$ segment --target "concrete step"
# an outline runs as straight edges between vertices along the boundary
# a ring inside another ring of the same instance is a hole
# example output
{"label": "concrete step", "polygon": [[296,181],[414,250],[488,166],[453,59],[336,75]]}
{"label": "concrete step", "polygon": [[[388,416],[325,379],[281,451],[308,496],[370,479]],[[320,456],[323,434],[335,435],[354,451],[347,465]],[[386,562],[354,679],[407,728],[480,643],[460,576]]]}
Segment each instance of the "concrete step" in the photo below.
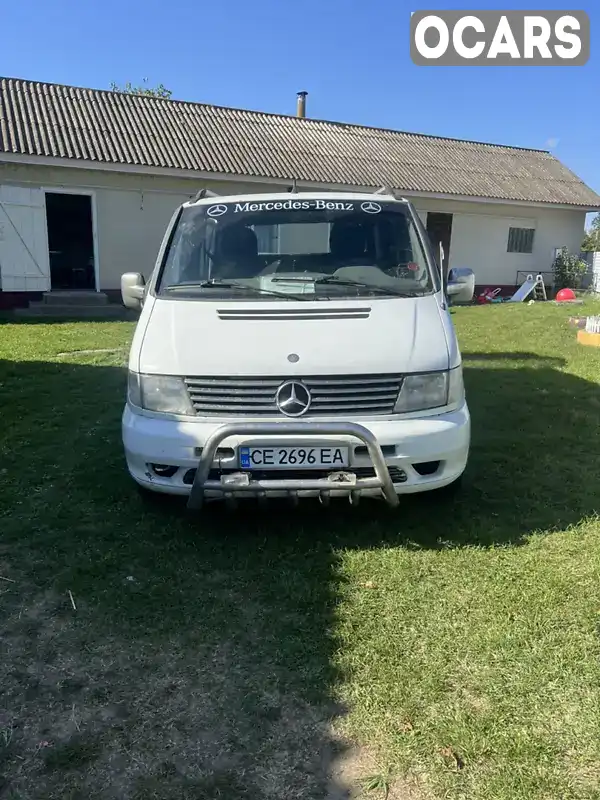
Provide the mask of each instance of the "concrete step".
{"label": "concrete step", "polygon": [[31,302],[28,308],[19,308],[14,310],[15,316],[32,318],[36,317],[74,319],[92,318],[97,319],[136,319],[131,311],[118,304],[96,305],[75,305],[71,304],[61,305],[55,303],[47,304],[43,302],[35,303]]}
{"label": "concrete step", "polygon": [[53,292],[48,292],[44,293],[42,302],[47,305],[53,305],[64,306],[72,304],[76,306],[103,306],[108,304],[108,297],[104,292],[81,291],[57,291]]}

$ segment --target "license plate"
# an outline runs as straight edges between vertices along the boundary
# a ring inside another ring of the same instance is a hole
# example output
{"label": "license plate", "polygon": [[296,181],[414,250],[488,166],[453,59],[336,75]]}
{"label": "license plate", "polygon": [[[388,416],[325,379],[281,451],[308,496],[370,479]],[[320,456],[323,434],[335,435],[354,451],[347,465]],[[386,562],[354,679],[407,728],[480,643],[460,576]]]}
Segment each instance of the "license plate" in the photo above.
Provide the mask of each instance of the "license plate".
{"label": "license plate", "polygon": [[241,447],[239,451],[240,468],[251,470],[304,469],[343,468],[349,465],[349,448],[320,446],[312,447],[286,447],[274,446],[272,447]]}

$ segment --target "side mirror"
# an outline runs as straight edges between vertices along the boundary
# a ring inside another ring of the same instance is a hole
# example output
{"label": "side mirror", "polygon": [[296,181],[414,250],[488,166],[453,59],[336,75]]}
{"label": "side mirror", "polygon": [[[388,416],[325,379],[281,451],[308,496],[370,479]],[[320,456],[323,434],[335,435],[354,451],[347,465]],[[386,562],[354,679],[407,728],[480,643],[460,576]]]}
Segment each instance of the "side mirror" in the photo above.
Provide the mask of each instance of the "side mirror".
{"label": "side mirror", "polygon": [[447,286],[446,288],[448,297],[451,297],[455,303],[470,303],[473,299],[475,292],[475,274],[471,269],[465,268],[453,268],[449,273]]}
{"label": "side mirror", "polygon": [[139,273],[124,273],[121,278],[121,293],[124,306],[130,309],[139,310],[142,308],[146,290],[144,277]]}
{"label": "side mirror", "polygon": [[441,240],[438,244],[438,264],[440,272],[441,279],[442,289],[444,296],[447,296],[448,276],[447,272],[444,268],[444,249]]}

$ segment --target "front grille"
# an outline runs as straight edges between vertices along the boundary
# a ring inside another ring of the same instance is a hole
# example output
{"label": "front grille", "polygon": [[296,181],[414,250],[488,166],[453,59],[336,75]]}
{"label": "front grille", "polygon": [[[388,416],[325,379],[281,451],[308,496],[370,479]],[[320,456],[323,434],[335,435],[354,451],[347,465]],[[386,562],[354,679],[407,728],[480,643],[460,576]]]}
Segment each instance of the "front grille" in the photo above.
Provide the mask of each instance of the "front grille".
{"label": "front grille", "polygon": [[[288,480],[311,479],[326,479],[332,470],[274,470],[270,471],[264,470],[251,470],[252,480]],[[373,467],[350,467],[341,471],[353,473],[359,478],[366,478],[377,477]],[[407,475],[400,467],[391,466],[387,468],[394,484],[407,482]],[[222,475],[231,474],[241,470],[231,469],[224,470],[214,469],[209,472],[208,479],[218,481]],[[191,468],[184,474],[183,483],[187,485],[192,485],[197,469]]]}
{"label": "front grille", "polygon": [[[297,382],[302,382],[310,391],[312,400],[309,408],[302,419],[318,416],[341,416],[345,418],[361,415],[384,415],[392,413],[402,382],[402,375],[365,375],[361,376],[322,376],[294,378]],[[276,406],[275,398],[278,388],[290,377],[189,377],[185,379],[190,399],[197,415],[211,417],[285,416]]]}

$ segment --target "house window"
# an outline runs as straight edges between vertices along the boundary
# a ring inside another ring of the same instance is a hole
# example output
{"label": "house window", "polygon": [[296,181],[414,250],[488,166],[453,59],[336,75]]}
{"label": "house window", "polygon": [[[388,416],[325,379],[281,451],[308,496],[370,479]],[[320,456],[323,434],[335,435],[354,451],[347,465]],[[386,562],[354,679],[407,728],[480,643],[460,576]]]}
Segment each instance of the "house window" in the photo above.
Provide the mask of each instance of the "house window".
{"label": "house window", "polygon": [[514,253],[522,253],[531,254],[533,251],[533,245],[535,229],[510,227],[509,230],[507,252]]}
{"label": "house window", "polygon": [[253,228],[257,237],[259,253],[274,254],[278,253],[279,249],[279,225],[254,225]]}

